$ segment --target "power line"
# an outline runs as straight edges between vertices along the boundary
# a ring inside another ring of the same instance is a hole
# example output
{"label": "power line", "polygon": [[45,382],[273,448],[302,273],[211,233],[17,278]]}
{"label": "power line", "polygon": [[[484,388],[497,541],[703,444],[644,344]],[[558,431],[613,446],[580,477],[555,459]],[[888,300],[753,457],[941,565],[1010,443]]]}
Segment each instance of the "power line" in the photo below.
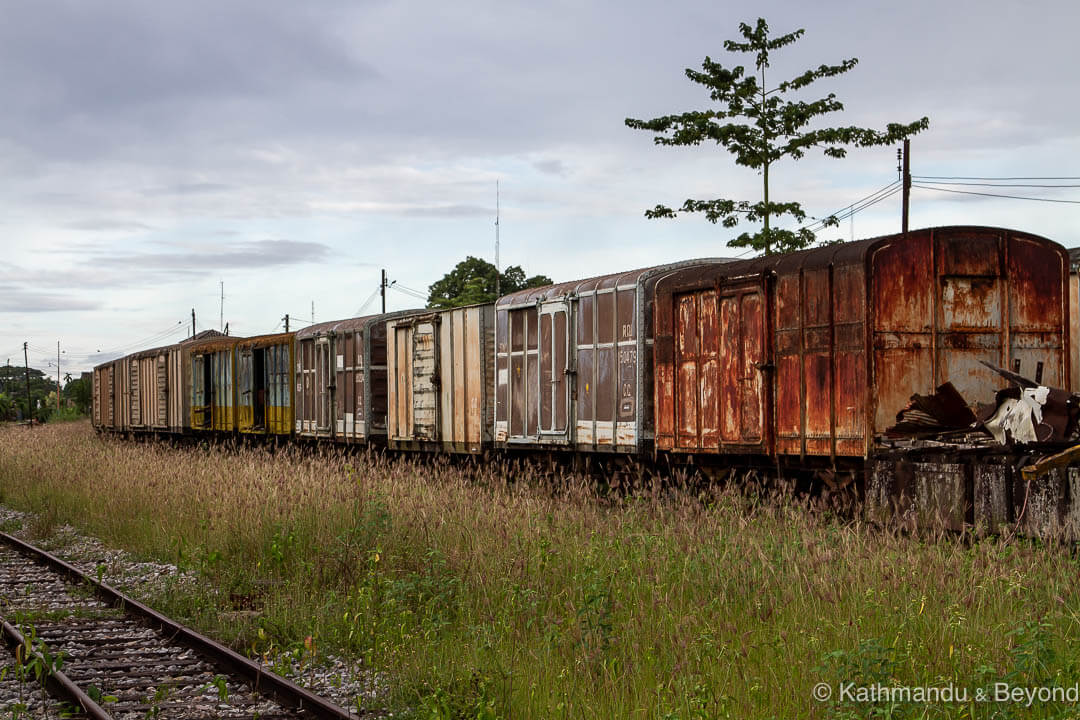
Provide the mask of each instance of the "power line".
{"label": "power line", "polygon": [[367,308],[379,295],[382,289],[381,283],[364,302],[356,312],[356,316],[361,316]]}
{"label": "power line", "polygon": [[994,182],[956,182],[936,181],[920,176],[913,176],[913,179],[920,180],[935,185],[973,186],[990,187],[1007,187],[1030,188],[1075,188],[1080,187],[1080,184],[1040,184],[1018,183]]}
{"label": "power line", "polygon": [[819,219],[802,228],[815,232],[825,228],[827,220],[834,218],[838,221],[846,219],[859,212],[893,195],[902,189],[900,181],[894,181],[855,202],[844,207],[823,219]]}
{"label": "power line", "polygon": [[913,183],[913,187],[930,190],[960,194],[974,195],[979,196],[1003,198],[1067,204],[1080,204],[1080,200],[1070,200],[1032,197],[1028,196],[1020,196],[972,191],[968,191],[935,187]]}
{"label": "power line", "polygon": [[990,181],[1048,180],[1080,180],[1080,176],[1051,176],[1037,177],[1033,176],[1001,177],[963,176],[937,176],[913,175],[912,177],[916,179],[929,180],[967,180]]}
{"label": "power line", "polygon": [[415,291],[405,288],[399,284],[390,286],[395,289],[404,294],[420,300],[427,301],[427,297]]}

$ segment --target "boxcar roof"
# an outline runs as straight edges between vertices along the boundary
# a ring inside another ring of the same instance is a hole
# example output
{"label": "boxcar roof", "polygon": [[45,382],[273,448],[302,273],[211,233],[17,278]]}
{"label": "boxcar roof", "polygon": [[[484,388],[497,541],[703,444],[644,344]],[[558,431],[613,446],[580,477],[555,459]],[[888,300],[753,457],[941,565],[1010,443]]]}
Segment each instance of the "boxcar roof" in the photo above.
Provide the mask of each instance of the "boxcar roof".
{"label": "boxcar roof", "polygon": [[[898,233],[849,242],[839,243],[788,253],[765,256],[718,265],[686,268],[675,273],[667,280],[669,286],[684,288],[696,287],[703,283],[711,284],[719,279],[756,276],[763,273],[818,269],[830,266],[865,262],[875,249],[891,241],[904,240],[904,234]],[[952,233],[974,232],[979,233],[1002,233],[1016,237],[1023,237],[1051,243],[1048,239],[1029,233],[1003,228],[980,226],[940,226],[909,231],[908,237],[923,237],[941,232]]]}
{"label": "boxcar roof", "polygon": [[291,332],[286,333],[275,333],[243,338],[239,339],[238,345],[245,347],[265,347],[288,343],[297,333]]}
{"label": "boxcar roof", "polygon": [[411,321],[418,318],[423,318],[435,316],[444,313],[455,311],[494,305],[494,301],[485,303],[476,303],[458,306],[442,308],[428,308],[409,311],[402,311],[393,317],[388,317],[388,320],[394,320]]}
{"label": "boxcar roof", "polygon": [[500,297],[497,301],[498,306],[530,304],[540,301],[563,297],[572,293],[577,294],[603,289],[634,285],[645,276],[655,271],[668,270],[686,266],[732,262],[729,258],[703,258],[636,269],[589,278],[522,290]]}
{"label": "boxcar roof", "polygon": [[231,348],[244,338],[237,336],[215,336],[200,340],[191,341],[188,345],[189,352],[213,352]]}
{"label": "boxcar roof", "polygon": [[374,322],[383,321],[404,315],[424,311],[414,309],[410,310],[396,311],[384,314],[376,314],[346,319],[328,321],[311,325],[296,332],[297,340],[307,339],[333,333],[349,331],[362,330]]}

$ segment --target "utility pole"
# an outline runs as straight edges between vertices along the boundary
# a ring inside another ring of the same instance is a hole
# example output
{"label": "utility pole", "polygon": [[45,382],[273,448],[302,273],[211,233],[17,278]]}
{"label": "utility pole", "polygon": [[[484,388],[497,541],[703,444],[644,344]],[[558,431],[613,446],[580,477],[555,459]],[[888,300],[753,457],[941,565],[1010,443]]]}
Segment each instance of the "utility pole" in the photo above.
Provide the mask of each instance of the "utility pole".
{"label": "utility pole", "polygon": [[194,338],[196,331],[196,317],[195,310],[193,307],[191,312],[192,322],[192,337]]}
{"label": "utility pole", "polygon": [[501,296],[500,287],[501,283],[500,270],[500,232],[499,213],[500,209],[499,194],[499,182],[498,179],[496,185],[497,197],[497,201],[495,225],[495,256],[496,278],[496,284],[495,291],[496,299]]}
{"label": "utility pole", "polygon": [[287,312],[284,317],[284,328],[286,333],[290,332],[289,331],[289,315]]}
{"label": "utility pole", "polygon": [[24,364],[27,402],[27,411],[28,415],[27,419],[28,425],[32,427],[33,414],[31,404],[30,385],[30,381],[28,359],[28,342],[24,342]]}
{"label": "utility pole", "polygon": [[224,296],[223,287],[223,279],[220,283],[221,290],[220,301],[220,319],[219,328],[224,332],[223,307]]}
{"label": "utility pole", "polygon": [[381,275],[380,289],[381,299],[381,310],[382,314],[386,314],[386,290],[387,284],[386,279],[386,270],[382,268]]}
{"label": "utility pole", "polygon": [[315,324],[315,304],[313,300],[312,299],[311,306],[311,324]]}
{"label": "utility pole", "polygon": [[58,339],[57,344],[57,411],[60,412],[60,393],[61,387],[60,382],[61,382],[60,359],[60,342]]}
{"label": "utility pole", "polygon": [[902,232],[906,235],[908,231],[909,221],[910,190],[912,184],[910,172],[910,139],[905,139],[903,143],[902,187]]}

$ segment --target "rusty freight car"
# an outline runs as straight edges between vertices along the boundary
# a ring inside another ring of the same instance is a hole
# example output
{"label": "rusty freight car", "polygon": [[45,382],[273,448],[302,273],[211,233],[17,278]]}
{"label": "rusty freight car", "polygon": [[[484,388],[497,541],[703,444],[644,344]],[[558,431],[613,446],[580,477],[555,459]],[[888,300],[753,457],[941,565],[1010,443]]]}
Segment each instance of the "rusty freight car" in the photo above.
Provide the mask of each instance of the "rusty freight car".
{"label": "rusty freight car", "polygon": [[476,453],[491,447],[494,418],[494,302],[437,311],[430,311],[402,316],[387,323],[388,445],[397,449]]}
{"label": "rusty freight car", "polygon": [[348,443],[385,442],[387,421],[386,320],[403,314],[399,312],[320,323],[296,332],[296,365],[295,426],[296,434],[302,437]]}
{"label": "rusty freight car", "polygon": [[128,384],[125,389],[129,394],[127,426],[134,431],[141,432],[157,431],[162,432],[169,430],[169,390],[168,383],[170,354],[179,354],[179,345],[156,348],[138,352],[124,358],[124,362],[128,364]]}
{"label": "rusty freight car", "polygon": [[651,355],[653,290],[658,280],[676,269],[705,266],[725,261],[706,258],[519,291],[501,298],[496,302],[495,445],[501,448],[573,449],[582,451],[635,453],[651,448],[653,428]]}
{"label": "rusty freight car", "polygon": [[1080,248],[1072,248],[1068,250],[1070,262],[1069,285],[1069,300],[1070,314],[1069,318],[1070,338],[1070,374],[1071,384],[1069,389],[1075,392],[1080,392]]}
{"label": "rusty freight car", "polygon": [[92,395],[93,405],[92,423],[96,430],[116,430],[116,408],[114,403],[115,393],[115,378],[114,361],[98,364],[93,370],[93,384]]}
{"label": "rusty freight car", "polygon": [[280,333],[242,339],[236,345],[237,393],[237,423],[240,433],[262,435],[290,435],[293,430],[294,416],[292,398],[292,388],[294,380],[295,333]]}
{"label": "rusty freight car", "polygon": [[189,407],[190,426],[192,430],[231,433],[238,429],[237,410],[236,358],[235,349],[240,338],[224,336],[193,341],[187,348],[191,377]]}
{"label": "rusty freight car", "polygon": [[1068,255],[1058,244],[1034,235],[996,228],[942,227],[733,263],[671,272],[657,283],[655,345],[656,448],[678,453],[817,458],[833,464],[837,458],[864,458],[872,454],[874,439],[892,424],[913,393],[928,393],[948,381],[970,402],[990,402],[1000,382],[980,361],[1025,372],[1045,384],[1068,387],[1070,378],[1068,323]]}

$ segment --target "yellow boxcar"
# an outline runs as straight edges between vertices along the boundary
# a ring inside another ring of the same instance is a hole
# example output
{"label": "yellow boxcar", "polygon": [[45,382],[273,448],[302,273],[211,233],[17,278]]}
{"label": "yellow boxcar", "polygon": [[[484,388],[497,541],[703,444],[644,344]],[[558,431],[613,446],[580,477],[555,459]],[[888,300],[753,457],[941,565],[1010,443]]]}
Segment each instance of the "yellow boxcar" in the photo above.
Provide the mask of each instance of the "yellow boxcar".
{"label": "yellow boxcar", "polygon": [[187,349],[190,355],[191,379],[190,416],[191,428],[196,431],[233,432],[237,430],[237,391],[235,357],[235,347],[241,338],[229,337],[218,337],[191,343]]}
{"label": "yellow boxcar", "polygon": [[281,333],[245,339],[237,343],[236,347],[238,428],[241,433],[269,435],[292,435],[294,417],[292,398],[292,388],[295,378],[295,333]]}

